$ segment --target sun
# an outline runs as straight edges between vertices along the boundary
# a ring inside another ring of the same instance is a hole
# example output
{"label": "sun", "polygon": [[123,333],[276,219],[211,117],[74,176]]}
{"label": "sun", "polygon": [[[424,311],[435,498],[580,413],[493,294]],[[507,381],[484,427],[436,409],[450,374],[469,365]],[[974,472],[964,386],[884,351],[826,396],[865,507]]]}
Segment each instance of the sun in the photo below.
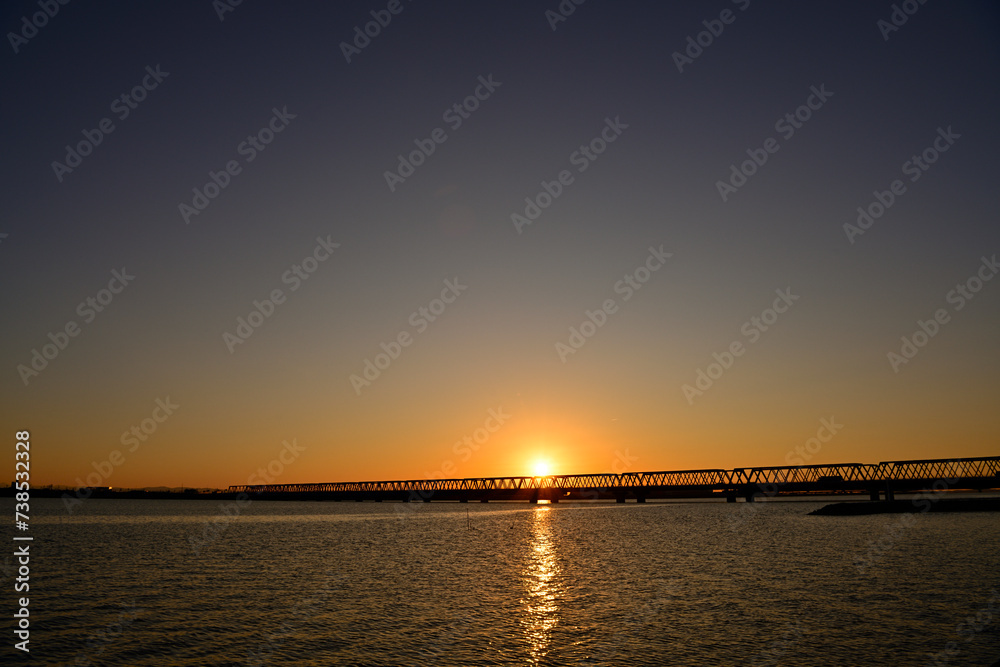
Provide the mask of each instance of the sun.
{"label": "sun", "polygon": [[532,467],[532,475],[536,477],[545,477],[552,474],[550,461],[539,459],[533,462]]}

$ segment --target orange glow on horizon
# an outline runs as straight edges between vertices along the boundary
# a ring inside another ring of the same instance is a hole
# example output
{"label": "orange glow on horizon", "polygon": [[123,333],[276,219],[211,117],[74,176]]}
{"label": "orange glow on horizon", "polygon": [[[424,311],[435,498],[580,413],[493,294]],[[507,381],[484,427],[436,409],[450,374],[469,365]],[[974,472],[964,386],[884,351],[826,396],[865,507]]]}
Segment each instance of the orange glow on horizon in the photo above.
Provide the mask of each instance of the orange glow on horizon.
{"label": "orange glow on horizon", "polygon": [[552,475],[552,467],[549,461],[544,459],[536,459],[532,465],[532,476],[537,477],[546,477]]}

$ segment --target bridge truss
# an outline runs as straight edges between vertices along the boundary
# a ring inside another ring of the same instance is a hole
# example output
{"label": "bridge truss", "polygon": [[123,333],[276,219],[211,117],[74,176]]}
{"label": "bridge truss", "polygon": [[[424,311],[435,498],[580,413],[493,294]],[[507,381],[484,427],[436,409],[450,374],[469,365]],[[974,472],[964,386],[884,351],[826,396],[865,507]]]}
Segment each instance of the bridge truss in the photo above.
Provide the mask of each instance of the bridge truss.
{"label": "bridge truss", "polygon": [[293,497],[341,500],[394,500],[407,501],[456,500],[460,501],[594,499],[613,498],[623,503],[627,496],[642,502],[647,498],[724,496],[728,499],[795,494],[868,493],[875,499],[882,493],[889,499],[899,492],[935,491],[947,489],[1000,489],[1000,456],[988,457],[897,461],[874,464],[852,463],[746,468],[534,476],[282,484],[232,485],[229,492],[287,498]]}

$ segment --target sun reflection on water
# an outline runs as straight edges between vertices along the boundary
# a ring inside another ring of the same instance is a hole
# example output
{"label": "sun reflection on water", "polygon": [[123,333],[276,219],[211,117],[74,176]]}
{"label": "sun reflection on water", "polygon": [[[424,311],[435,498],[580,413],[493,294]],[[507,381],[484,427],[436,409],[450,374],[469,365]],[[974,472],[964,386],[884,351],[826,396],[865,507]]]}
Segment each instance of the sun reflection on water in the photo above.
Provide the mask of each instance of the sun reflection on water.
{"label": "sun reflection on water", "polygon": [[539,664],[548,654],[552,631],[558,622],[560,588],[557,577],[560,573],[555,543],[551,533],[552,509],[548,507],[538,507],[533,511],[530,528],[531,534],[530,550],[523,576],[526,595],[521,601],[524,606],[521,622],[528,644],[528,650],[533,664]]}

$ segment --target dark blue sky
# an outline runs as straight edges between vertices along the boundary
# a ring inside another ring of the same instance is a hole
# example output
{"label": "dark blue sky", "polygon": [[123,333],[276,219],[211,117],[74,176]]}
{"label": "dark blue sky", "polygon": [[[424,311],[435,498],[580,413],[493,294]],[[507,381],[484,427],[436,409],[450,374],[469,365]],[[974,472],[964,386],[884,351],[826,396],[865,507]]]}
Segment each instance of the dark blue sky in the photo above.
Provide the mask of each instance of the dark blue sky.
{"label": "dark blue sky", "polygon": [[[31,428],[44,443],[37,454],[41,483],[72,484],[122,446],[121,437],[167,396],[182,406],[105,478],[111,486],[239,484],[292,437],[308,444],[307,461],[283,473],[283,481],[423,476],[452,461],[454,476],[524,473],[532,459],[548,458],[557,472],[603,471],[627,448],[639,470],[780,464],[832,414],[846,426],[811,463],[996,454],[999,285],[989,282],[961,308],[948,295],[1000,249],[997,228],[998,9],[990,2],[926,3],[885,40],[877,22],[890,19],[893,3],[585,2],[553,30],[545,14],[560,3],[409,2],[347,63],[341,45],[388,3],[243,3],[220,19],[208,0],[189,3],[68,3],[14,53],[8,34],[2,58],[5,208],[1,232],[4,429]],[[57,178],[52,166],[107,117],[115,127],[72,172]],[[447,139],[392,191],[384,174],[440,128]],[[467,461],[454,447],[500,405],[513,416]],[[188,225],[179,209],[234,159],[240,171]],[[573,180],[520,234],[511,219],[566,169]],[[898,178],[906,188],[861,236],[844,229]],[[276,288],[285,298],[244,343],[225,338]],[[674,57],[725,10],[732,21],[679,73]],[[136,277],[88,322],[77,306],[98,294],[123,267]],[[661,246],[671,257],[628,299],[616,286]],[[941,308],[948,318],[912,359],[892,361],[915,331]],[[457,129],[442,114],[476,92],[481,76],[497,83]],[[724,202],[716,185],[748,159],[747,151],[768,157]],[[167,74],[123,120],[116,99],[149,78],[147,67]],[[454,279],[469,287],[423,328],[413,322]],[[314,253],[320,238],[340,245],[294,288],[288,271]],[[940,130],[953,138],[915,182],[903,164],[933,145]],[[403,333],[413,339],[374,379],[363,383],[366,365]],[[38,2],[10,2],[0,15],[5,33],[20,32]],[[240,146],[270,123],[277,108],[282,129],[253,159]],[[752,324],[787,289],[800,298],[765,331]],[[571,334],[610,298],[616,307],[578,349]],[[814,89],[827,91],[792,135],[775,123],[807,103]],[[64,349],[30,363],[71,320],[81,327]],[[577,153],[610,125],[620,128],[596,160]],[[709,367],[736,341],[746,348],[727,369]],[[709,384],[700,374],[724,370]]]}

